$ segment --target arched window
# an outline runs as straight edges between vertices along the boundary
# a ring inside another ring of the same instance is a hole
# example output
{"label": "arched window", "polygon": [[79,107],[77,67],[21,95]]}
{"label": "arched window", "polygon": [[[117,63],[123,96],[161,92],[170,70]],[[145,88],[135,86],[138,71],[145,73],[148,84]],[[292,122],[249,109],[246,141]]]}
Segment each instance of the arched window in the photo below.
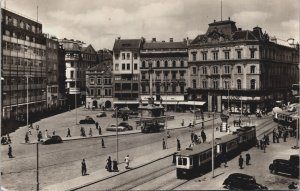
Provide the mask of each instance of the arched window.
{"label": "arched window", "polygon": [[160,66],[160,61],[157,61],[157,66],[155,67],[159,68]]}
{"label": "arched window", "polygon": [[173,67],[176,67],[176,61],[173,61],[172,64]]}
{"label": "arched window", "polygon": [[250,73],[255,73],[255,66],[254,65],[250,67]]}
{"label": "arched window", "polygon": [[165,61],[164,64],[167,69],[168,66],[168,61]]}
{"label": "arched window", "polygon": [[241,89],[241,80],[239,78],[237,81],[237,88],[240,89]]}
{"label": "arched window", "polygon": [[251,87],[249,88],[253,89],[256,89],[256,81],[257,80],[253,79],[250,81]]}
{"label": "arched window", "polygon": [[213,83],[213,87],[214,89],[218,89],[218,83],[219,85],[218,80],[214,80]]}
{"label": "arched window", "polygon": [[193,88],[196,88],[196,82],[195,78],[192,82],[193,84]]}

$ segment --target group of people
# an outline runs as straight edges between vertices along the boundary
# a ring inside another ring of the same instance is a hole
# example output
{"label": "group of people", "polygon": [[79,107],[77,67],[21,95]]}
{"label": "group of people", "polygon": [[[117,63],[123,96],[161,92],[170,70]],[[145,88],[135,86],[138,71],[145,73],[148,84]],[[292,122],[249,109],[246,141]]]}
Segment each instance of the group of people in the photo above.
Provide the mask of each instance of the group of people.
{"label": "group of people", "polygon": [[263,149],[265,153],[266,151],[267,144],[268,145],[270,144],[269,139],[269,135],[266,135],[264,134],[263,138],[259,140],[257,138],[256,141],[256,146],[259,150],[259,147],[262,151]]}
{"label": "group of people", "polygon": [[[244,159],[242,156],[241,154],[238,160],[239,165],[240,169],[243,169]],[[246,164],[247,166],[251,164],[250,163],[251,157],[249,153],[247,153],[246,156]]]}
{"label": "group of people", "polygon": [[201,139],[200,140],[200,138],[197,134],[192,131],[191,134],[191,140],[192,144],[200,144],[201,142],[201,140],[202,138],[202,142],[205,143],[206,141],[206,134],[203,129],[201,132]]}
{"label": "group of people", "polygon": [[1,140],[1,144],[4,145],[12,143],[11,142],[11,140],[9,134],[5,135],[7,136],[2,136]]}

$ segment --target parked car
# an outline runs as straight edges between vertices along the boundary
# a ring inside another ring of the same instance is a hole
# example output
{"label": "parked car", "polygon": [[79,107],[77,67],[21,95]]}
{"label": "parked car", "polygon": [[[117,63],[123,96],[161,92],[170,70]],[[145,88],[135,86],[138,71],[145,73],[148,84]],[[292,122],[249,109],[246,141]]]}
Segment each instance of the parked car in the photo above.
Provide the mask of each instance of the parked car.
{"label": "parked car", "polygon": [[256,182],[255,177],[240,173],[233,173],[228,176],[223,183],[223,186],[224,184],[226,188],[233,189],[251,190],[265,190],[269,189],[267,187],[257,183]]}
{"label": "parked car", "polygon": [[278,172],[281,173],[289,174],[294,177],[299,177],[299,156],[297,155],[291,155],[289,160],[281,159],[276,159],[272,161],[274,162],[270,164],[269,167],[270,172],[273,173],[277,174]]}
{"label": "parked car", "polygon": [[51,136],[50,138],[46,138],[41,140],[42,144],[46,144],[45,145],[49,144],[53,144],[62,143],[63,142],[60,136],[56,135]]}
{"label": "parked car", "polygon": [[80,124],[95,124],[95,121],[93,120],[94,119],[88,116],[86,116],[86,118],[79,121]]}
{"label": "parked car", "polygon": [[106,117],[107,116],[106,112],[98,112],[100,113],[96,114],[96,117]]}
{"label": "parked car", "polygon": [[118,130],[118,132],[123,131],[127,130],[126,129],[126,127],[122,126],[118,126],[118,127],[114,124],[112,124],[105,129],[108,131],[114,131]]}
{"label": "parked car", "polygon": [[119,122],[119,126],[122,126],[126,128],[126,130],[133,130],[133,127],[132,126],[127,123],[129,122],[124,122],[124,121],[120,123]]}

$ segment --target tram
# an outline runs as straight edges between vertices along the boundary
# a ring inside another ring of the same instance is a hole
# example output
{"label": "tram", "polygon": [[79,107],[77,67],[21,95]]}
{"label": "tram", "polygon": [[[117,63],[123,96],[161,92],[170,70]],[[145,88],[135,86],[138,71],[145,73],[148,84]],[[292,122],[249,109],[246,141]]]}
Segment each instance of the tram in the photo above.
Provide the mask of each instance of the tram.
{"label": "tram", "polygon": [[[177,153],[176,156],[176,174],[178,179],[189,179],[197,177],[201,174],[208,172],[211,168],[212,158],[212,142],[196,145],[192,148],[188,148]],[[241,153],[242,151],[254,146],[256,142],[256,126],[246,126],[242,127],[232,134],[226,135],[220,138],[215,139],[214,151],[215,155],[214,158],[214,162],[215,166],[219,166],[222,161],[224,156],[229,159],[234,157]]]}

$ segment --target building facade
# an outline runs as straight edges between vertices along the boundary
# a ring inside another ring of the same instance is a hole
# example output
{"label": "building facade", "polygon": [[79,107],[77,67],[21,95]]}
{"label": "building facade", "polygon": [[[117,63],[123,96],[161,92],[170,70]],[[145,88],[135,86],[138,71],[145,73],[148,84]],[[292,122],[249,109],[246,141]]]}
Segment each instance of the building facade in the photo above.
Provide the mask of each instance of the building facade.
{"label": "building facade", "polygon": [[291,45],[284,46],[271,39],[267,33],[263,33],[261,28],[255,27],[251,30],[244,30],[237,28],[234,21],[229,20],[210,23],[206,34],[198,35],[191,43],[188,50],[189,70],[189,74],[190,78],[188,91],[189,95],[189,99],[200,99],[207,102],[207,106],[208,111],[216,111],[220,112],[224,109],[229,107],[230,112],[242,112],[241,111],[253,112],[258,108],[271,108],[275,100],[285,100],[287,91],[291,84],[299,82],[299,70],[298,66],[299,58],[299,46]]}
{"label": "building facade", "polygon": [[119,39],[121,38],[115,40],[113,51],[113,75],[114,91],[113,89],[114,104],[115,106],[122,105],[127,105],[130,107],[137,107],[139,99],[139,92],[140,70],[139,66],[140,62],[140,50],[142,42],[142,39]]}
{"label": "building facade", "polygon": [[110,66],[112,65],[112,61],[105,61],[105,63],[103,62],[91,68],[86,71],[86,85],[87,89],[86,98],[86,108],[98,108],[103,109],[112,108],[113,104],[113,91],[112,76],[112,72]]}
{"label": "building facade", "polygon": [[[140,52],[141,58],[140,72],[141,76],[140,90],[141,99],[145,102],[147,102],[151,91],[155,100],[158,104],[162,100],[164,105],[170,110],[174,110],[174,111],[182,109],[187,103],[185,102],[186,90],[188,82],[188,53],[187,40],[185,39],[181,42],[174,42],[172,37],[168,42],[164,41],[160,42],[156,41],[156,38],[153,38],[151,42],[144,41]],[[152,77],[152,87],[150,81],[150,77]]]}
{"label": "building facade", "polygon": [[86,81],[85,74],[86,70],[97,65],[97,54],[93,47],[90,45],[86,47],[83,47],[84,42],[78,41],[74,41],[73,39],[69,40],[65,38],[59,41],[64,50],[65,56],[65,78],[66,76],[65,84],[66,94],[68,102],[67,104],[71,107],[78,106],[85,103],[86,97]]}
{"label": "building facade", "polygon": [[[25,122],[27,113],[27,103],[28,107],[29,120],[37,116],[47,109],[47,101],[46,97],[47,87],[47,75],[46,52],[46,39],[42,33],[42,24],[33,20],[4,9],[2,9],[2,20],[1,24],[2,30],[2,68],[1,68],[3,80],[2,105],[3,103],[2,112],[2,116],[4,120],[9,119]],[[28,97],[28,103],[27,100],[27,95]]]}

